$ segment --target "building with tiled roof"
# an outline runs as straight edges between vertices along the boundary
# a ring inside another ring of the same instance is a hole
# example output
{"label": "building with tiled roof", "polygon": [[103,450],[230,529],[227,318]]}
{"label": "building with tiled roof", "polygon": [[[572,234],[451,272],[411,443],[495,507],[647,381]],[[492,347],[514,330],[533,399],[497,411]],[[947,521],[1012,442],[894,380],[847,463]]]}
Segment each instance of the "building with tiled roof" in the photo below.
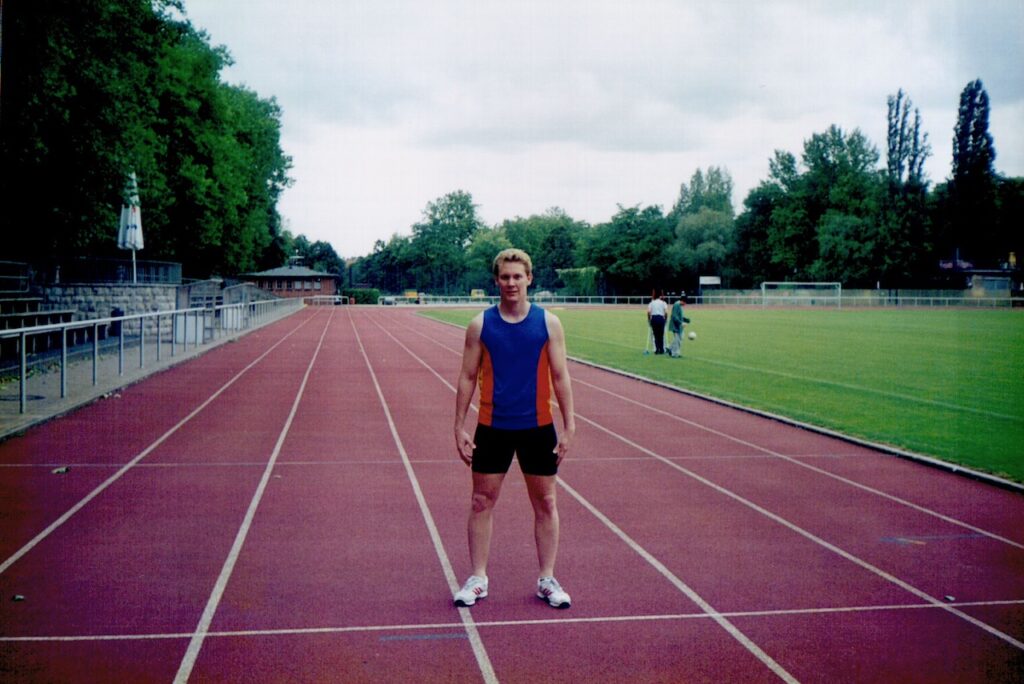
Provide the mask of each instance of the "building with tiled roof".
{"label": "building with tiled roof", "polygon": [[338,291],[338,276],[314,270],[298,264],[295,258],[288,266],[252,273],[242,274],[242,278],[255,284],[262,290],[279,297],[335,296]]}

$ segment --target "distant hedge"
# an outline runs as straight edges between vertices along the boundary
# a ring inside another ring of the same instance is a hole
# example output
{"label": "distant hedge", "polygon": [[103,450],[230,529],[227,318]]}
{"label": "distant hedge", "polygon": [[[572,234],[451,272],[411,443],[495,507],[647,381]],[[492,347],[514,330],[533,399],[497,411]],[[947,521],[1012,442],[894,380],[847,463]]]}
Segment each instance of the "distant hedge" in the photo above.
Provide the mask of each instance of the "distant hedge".
{"label": "distant hedge", "polygon": [[355,304],[377,304],[380,296],[380,290],[376,288],[348,288],[342,290],[341,294],[346,297],[353,299]]}

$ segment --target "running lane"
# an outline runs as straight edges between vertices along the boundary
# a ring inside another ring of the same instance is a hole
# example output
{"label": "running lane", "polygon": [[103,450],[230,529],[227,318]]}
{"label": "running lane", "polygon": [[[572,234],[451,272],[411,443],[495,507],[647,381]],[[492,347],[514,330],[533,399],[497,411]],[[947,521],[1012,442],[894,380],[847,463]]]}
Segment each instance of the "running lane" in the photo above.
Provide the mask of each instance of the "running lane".
{"label": "running lane", "polygon": [[[507,478],[496,511],[496,526],[489,569],[490,596],[471,609],[500,681],[603,679],[609,681],[777,681],[779,677],[757,647],[713,621],[698,604],[575,498],[559,492],[563,539],[557,572],[574,598],[570,611],[555,611],[534,596],[537,571],[532,529],[532,515],[522,478],[515,465]],[[469,471],[455,455],[450,423],[454,404],[453,382],[460,360],[450,349],[413,333],[394,330],[398,319],[369,315],[359,332],[379,350],[393,371],[381,380],[386,395],[394,398],[399,427],[424,490],[461,581],[469,572],[464,528],[469,504]],[[582,429],[577,447],[581,454],[592,435]]]}
{"label": "running lane", "polygon": [[[36,493],[68,504],[74,496],[49,497],[52,488],[85,475],[94,483],[97,473],[107,478],[64,511],[49,505],[5,510],[5,524],[34,539],[9,556],[0,579],[1,672],[11,681],[167,681],[172,678],[240,521],[284,418],[280,398],[294,393],[301,374],[295,371],[308,360],[326,316],[304,311],[245,338],[121,391],[120,410],[136,417],[135,428],[147,438],[129,437],[121,450],[100,443],[97,462],[90,461],[96,433],[83,422],[62,419],[43,425],[40,430],[82,430],[78,437],[70,433],[50,442],[66,445],[64,450],[39,453],[15,442],[16,455],[4,459],[34,457],[38,463],[70,462],[76,465]],[[190,368],[202,371],[194,380],[201,390],[183,389]],[[123,423],[110,440],[136,431]],[[159,393],[158,387],[176,387],[185,394]],[[27,443],[46,443],[30,431],[25,437]],[[12,442],[3,443],[0,451],[6,454]]]}
{"label": "running lane", "polygon": [[[336,313],[325,337],[261,503],[192,675],[195,681],[222,681],[236,677],[241,663],[256,681],[472,681],[482,676],[457,613],[451,609],[449,589],[369,369],[362,356],[350,310]],[[395,373],[386,357],[376,370],[383,375]]]}

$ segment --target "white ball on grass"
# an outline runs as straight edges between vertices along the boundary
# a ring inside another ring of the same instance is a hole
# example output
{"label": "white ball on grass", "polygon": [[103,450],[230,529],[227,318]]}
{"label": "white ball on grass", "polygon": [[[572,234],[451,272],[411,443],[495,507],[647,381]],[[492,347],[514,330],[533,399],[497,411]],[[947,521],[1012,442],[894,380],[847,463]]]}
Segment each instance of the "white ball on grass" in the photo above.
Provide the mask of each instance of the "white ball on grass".
{"label": "white ball on grass", "polygon": [[688,335],[688,337],[690,340],[694,340],[697,338],[697,334],[696,333],[691,331]]}

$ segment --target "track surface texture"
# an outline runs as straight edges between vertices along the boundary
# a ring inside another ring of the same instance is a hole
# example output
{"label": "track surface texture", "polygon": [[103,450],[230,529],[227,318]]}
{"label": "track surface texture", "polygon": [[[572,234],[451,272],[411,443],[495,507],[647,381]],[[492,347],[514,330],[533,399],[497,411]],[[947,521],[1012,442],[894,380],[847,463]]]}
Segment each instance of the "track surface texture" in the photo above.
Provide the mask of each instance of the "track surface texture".
{"label": "track surface texture", "polygon": [[452,595],[470,571],[465,536],[471,475],[456,455],[451,424],[463,331],[423,318],[408,309],[311,307],[0,444],[0,680],[7,682],[396,682],[1011,682],[1024,671],[1024,496],[588,366],[571,364],[578,422],[577,440],[560,471],[558,493],[562,533],[557,575],[574,600],[570,610],[553,610],[534,596],[536,569],[531,510],[521,475],[514,464],[497,505],[488,597],[470,609],[453,607]]}

